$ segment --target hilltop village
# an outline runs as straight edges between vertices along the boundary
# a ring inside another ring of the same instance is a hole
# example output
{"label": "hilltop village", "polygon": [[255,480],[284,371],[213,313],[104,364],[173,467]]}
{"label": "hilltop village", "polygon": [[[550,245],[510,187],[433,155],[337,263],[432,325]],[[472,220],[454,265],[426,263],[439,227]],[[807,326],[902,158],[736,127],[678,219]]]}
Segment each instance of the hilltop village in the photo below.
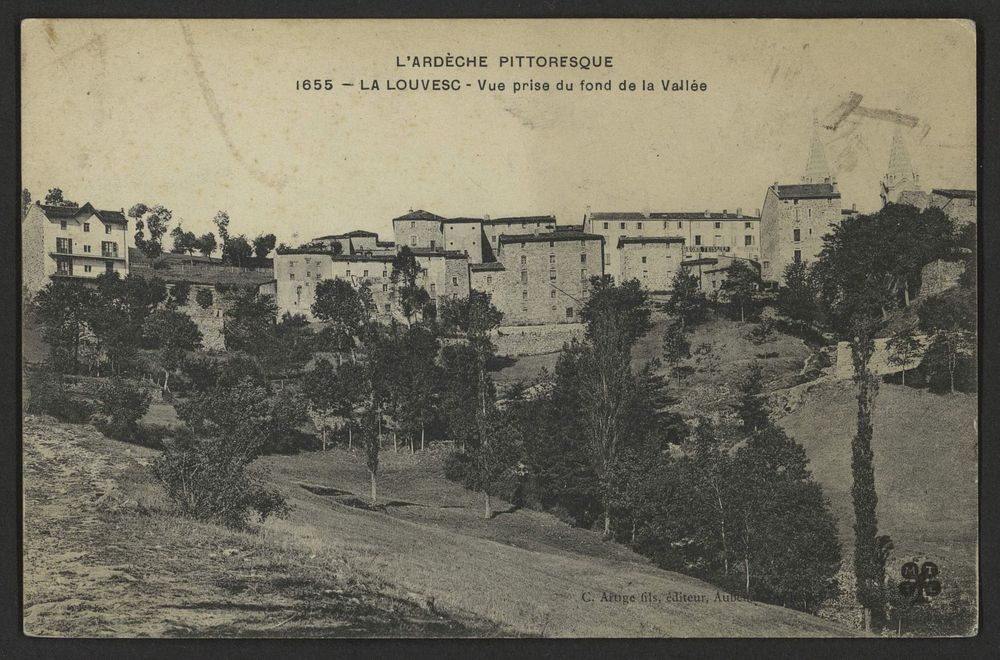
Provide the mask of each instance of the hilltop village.
{"label": "hilltop village", "polygon": [[[471,291],[487,292],[509,326],[575,323],[590,294],[590,277],[608,275],[618,282],[635,279],[650,293],[665,292],[682,264],[696,276],[703,293],[718,293],[729,271],[737,261],[752,265],[766,287],[782,285],[783,271],[789,263],[815,260],[829,226],[858,213],[856,205],[846,205],[831,172],[817,128],[813,138],[803,176],[796,182],[775,182],[766,188],[762,208],[750,214],[741,209],[666,211],[586,211],[580,223],[559,223],[553,215],[506,217],[443,217],[427,210],[411,210],[393,219],[391,241],[363,229],[317,237],[298,247],[279,245],[272,259],[263,258],[233,266],[212,258],[172,253],[163,257],[179,265],[159,273],[170,284],[183,280],[198,289],[224,283],[252,286],[275,297],[280,313],[302,314],[311,319],[314,287],[324,279],[337,278],[371,287],[378,319],[403,318],[391,279],[391,261],[404,249],[411,251],[420,267],[419,282],[434,303],[451,296],[464,297]],[[152,271],[152,265],[137,249],[129,247],[129,218],[121,211],[98,210],[89,204],[73,208],[34,203],[23,222],[24,288],[31,294],[54,278],[92,279],[105,272]],[[975,221],[977,196],[974,190],[924,189],[912,165],[901,132],[895,132],[887,171],[879,186],[882,202],[940,208],[957,223]],[[192,308],[201,326],[223,316],[217,305],[207,310]]]}

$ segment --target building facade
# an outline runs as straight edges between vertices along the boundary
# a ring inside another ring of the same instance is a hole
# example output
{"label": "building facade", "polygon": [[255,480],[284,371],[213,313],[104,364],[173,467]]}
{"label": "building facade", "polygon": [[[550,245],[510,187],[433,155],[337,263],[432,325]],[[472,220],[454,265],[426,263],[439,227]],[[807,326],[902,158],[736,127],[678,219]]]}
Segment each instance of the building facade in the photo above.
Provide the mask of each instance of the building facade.
{"label": "building facade", "polygon": [[80,207],[47,206],[36,203],[30,206],[22,221],[23,286],[33,294],[55,278],[91,280],[106,272],[115,272],[123,277],[129,273],[128,222],[123,212],[95,209],[89,202]]}
{"label": "building facade", "polygon": [[622,282],[632,279],[637,279],[645,290],[657,292],[662,292],[670,289],[673,278],[684,259],[685,239],[680,237],[627,237],[618,239],[617,249],[620,265],[620,277],[615,279]]}
{"label": "building facade", "polygon": [[768,188],[761,216],[761,272],[763,280],[783,284],[785,267],[792,263],[815,260],[823,248],[823,236],[829,232],[830,224],[838,225],[844,215],[836,182],[831,181],[817,184],[809,183],[785,185],[774,184]]}

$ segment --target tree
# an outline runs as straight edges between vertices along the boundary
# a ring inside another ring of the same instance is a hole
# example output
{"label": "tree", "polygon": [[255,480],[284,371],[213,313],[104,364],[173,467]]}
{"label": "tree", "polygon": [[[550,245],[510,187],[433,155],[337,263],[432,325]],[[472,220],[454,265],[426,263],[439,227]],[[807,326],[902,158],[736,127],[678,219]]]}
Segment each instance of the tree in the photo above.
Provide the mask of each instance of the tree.
{"label": "tree", "polygon": [[493,517],[491,498],[500,494],[501,489],[513,476],[521,454],[520,450],[519,427],[515,424],[502,412],[494,408],[484,415],[480,414],[481,440],[478,447],[472,452],[471,472],[469,476],[469,485],[473,489],[484,493],[484,517],[488,520]]}
{"label": "tree", "polygon": [[259,259],[263,259],[267,257],[270,252],[275,249],[276,240],[276,236],[271,233],[259,235],[253,239],[252,243],[255,256]]}
{"label": "tree", "polygon": [[856,433],[852,442],[853,501],[855,516],[854,568],[858,601],[862,605],[865,629],[880,628],[883,623],[886,599],[881,578],[884,572],[878,541],[877,499],[871,443],[873,431],[873,409],[879,381],[868,365],[875,349],[875,336],[886,321],[890,309],[909,303],[910,290],[918,284],[922,266],[950,250],[953,239],[950,225],[940,209],[919,210],[906,205],[888,205],[875,214],[846,218],[824,237],[824,246],[813,270],[823,308],[834,331],[850,343],[858,405]]}
{"label": "tree", "polygon": [[361,432],[365,453],[365,463],[370,475],[370,491],[371,501],[373,505],[377,504],[377,477],[379,466],[379,457],[381,446],[381,436],[378,430],[381,424],[381,411],[376,407],[370,407],[362,416]]}
{"label": "tree", "polygon": [[784,270],[784,285],[779,288],[777,299],[777,308],[783,314],[793,319],[809,323],[817,321],[819,317],[819,309],[817,303],[817,292],[811,278],[810,267],[805,261],[789,263]]}
{"label": "tree", "polygon": [[[128,216],[134,220],[136,230],[135,235],[135,244],[148,258],[152,259],[162,254],[162,237],[166,234],[168,225],[172,218],[172,212],[168,209],[161,205],[149,206],[144,203],[139,203],[130,208]],[[147,229],[149,234],[148,240],[145,236]]]}
{"label": "tree", "polygon": [[179,254],[192,254],[200,248],[199,238],[193,232],[188,231],[186,233],[181,226],[176,226],[170,233],[173,240],[173,245],[172,252]]}
{"label": "tree", "polygon": [[698,278],[690,273],[689,269],[682,264],[678,269],[671,283],[670,296],[665,305],[666,311],[672,314],[679,320],[682,332],[686,332],[694,326],[704,320],[707,313],[708,302],[704,294],[700,289]]}
{"label": "tree", "polygon": [[412,453],[417,433],[420,438],[420,448],[424,449],[426,424],[432,420],[434,415],[434,405],[439,387],[440,371],[436,364],[439,342],[433,332],[421,325],[407,328],[396,345],[398,349],[394,382],[399,411],[399,426],[409,438]]}
{"label": "tree", "polygon": [[422,269],[409,246],[404,246],[393,258],[390,280],[397,289],[397,293],[401,307],[409,325],[416,312],[422,309],[430,299],[429,295],[423,287],[417,285],[417,279]]}
{"label": "tree", "polygon": [[370,323],[374,309],[374,305],[369,286],[365,284],[356,289],[347,280],[335,278],[323,280],[316,284],[311,311],[315,317],[328,323],[328,332],[332,337],[334,345],[337,350],[353,349],[355,340],[361,337]]}
{"label": "tree", "polygon": [[218,235],[224,245],[229,238],[228,228],[230,223],[230,219],[228,213],[223,210],[219,210],[213,218],[213,223],[217,229]]}
{"label": "tree", "polygon": [[214,297],[211,289],[203,288],[199,288],[196,293],[195,299],[198,305],[203,309],[207,309],[213,305],[214,301]]}
{"label": "tree", "polygon": [[149,343],[160,350],[160,358],[164,372],[163,391],[169,391],[169,376],[180,369],[186,352],[198,349],[202,344],[202,334],[197,326],[187,314],[169,309],[155,310],[146,319],[143,325],[143,335]]}
{"label": "tree", "polygon": [[763,375],[761,366],[758,362],[754,361],[739,385],[739,398],[736,411],[742,423],[744,431],[749,434],[757,433],[767,427],[770,423],[770,415],[765,401],[763,397]]}
{"label": "tree", "polygon": [[326,450],[326,433],[328,417],[341,417],[348,429],[348,446],[352,446],[352,429],[355,417],[355,410],[369,397],[365,389],[364,370],[361,365],[351,362],[345,363],[336,368],[327,360],[319,359],[312,370],[306,372],[303,381],[303,391],[316,416],[320,418],[323,449]]}
{"label": "tree", "polygon": [[671,364],[675,364],[690,357],[690,343],[687,339],[683,331],[682,322],[678,319],[668,323],[665,330],[662,343],[663,349],[664,360]]}
{"label": "tree", "polygon": [[252,355],[260,355],[266,352],[270,343],[273,339],[277,312],[277,306],[272,295],[260,294],[255,290],[238,291],[231,297],[232,303],[225,311],[223,316],[224,320],[223,334],[227,350],[236,351],[244,351]]}
{"label": "tree", "polygon": [[651,311],[648,305],[648,296],[637,279],[628,280],[616,285],[610,276],[594,276],[590,278],[591,294],[579,315],[586,325],[587,338],[593,340],[603,319],[615,316],[619,317],[617,325],[622,333],[620,339],[631,345],[650,330],[652,326],[650,319]]}
{"label": "tree", "polygon": [[113,378],[101,386],[98,396],[100,402],[99,411],[108,418],[106,434],[120,440],[130,439],[138,432],[139,422],[148,410],[151,397],[148,391],[137,386],[133,383],[120,378]]}
{"label": "tree", "polygon": [[758,290],[760,282],[760,275],[756,268],[746,261],[736,261],[726,270],[726,276],[720,287],[720,291],[723,299],[730,307],[735,317],[737,309],[741,323],[746,321],[747,311],[751,311],[754,303],[754,294]]}
{"label": "tree", "polygon": [[974,355],[976,347],[976,310],[975,291],[967,291],[961,296],[944,293],[933,296],[925,301],[918,311],[919,327],[930,335],[930,341],[922,364],[928,369],[933,385],[945,380],[942,376],[947,373],[948,390],[952,393],[956,391],[955,378],[959,364],[964,360],[968,360]]}
{"label": "tree", "polygon": [[484,408],[492,405],[496,396],[494,383],[487,373],[480,369],[481,353],[485,345],[475,346],[468,344],[450,344],[443,347],[441,353],[441,375],[440,396],[438,404],[447,437],[463,452],[473,449],[479,442],[479,425],[478,418]]}
{"label": "tree", "polygon": [[886,344],[888,362],[893,365],[902,367],[901,376],[903,385],[905,386],[905,379],[908,366],[921,355],[924,345],[908,330],[896,332]]}
{"label": "tree", "polygon": [[222,246],[222,261],[226,264],[242,267],[253,257],[253,248],[251,244],[243,234],[236,236],[231,236],[224,239]]}
{"label": "tree", "polygon": [[81,346],[90,329],[89,323],[92,316],[95,300],[94,291],[78,281],[60,281],[51,282],[41,289],[35,298],[36,312],[38,319],[44,327],[44,337],[50,349],[50,357],[53,364],[64,369],[68,366],[70,371],[75,372],[79,368]]}
{"label": "tree", "polygon": [[199,237],[195,246],[195,249],[203,256],[207,258],[211,256],[218,246],[215,234],[208,232]]}
{"label": "tree", "polygon": [[180,281],[175,283],[170,287],[167,305],[175,308],[184,306],[188,303],[190,294],[191,286],[190,282]]}
{"label": "tree", "polygon": [[442,324],[445,329],[464,333],[468,345],[472,348],[478,383],[475,391],[479,394],[479,410],[485,413],[487,406],[487,393],[490,387],[487,383],[487,368],[489,361],[495,353],[495,347],[490,339],[490,333],[499,327],[504,315],[492,303],[490,293],[471,291],[468,297],[446,299],[443,303],[441,313]]}
{"label": "tree", "polygon": [[30,191],[26,188],[23,188],[21,195],[21,212],[22,218],[26,215],[32,203],[32,196]]}
{"label": "tree", "polygon": [[79,206],[76,202],[64,199],[63,192],[60,188],[53,188],[48,190],[43,203],[48,206],[58,206],[75,208]]}

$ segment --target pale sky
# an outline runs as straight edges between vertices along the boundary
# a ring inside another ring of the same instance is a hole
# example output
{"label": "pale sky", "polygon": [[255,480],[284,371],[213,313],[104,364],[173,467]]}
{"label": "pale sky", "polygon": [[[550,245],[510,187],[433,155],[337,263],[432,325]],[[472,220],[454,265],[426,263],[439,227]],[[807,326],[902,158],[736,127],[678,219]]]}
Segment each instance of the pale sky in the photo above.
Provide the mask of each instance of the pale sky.
{"label": "pale sky", "polygon": [[[233,233],[275,232],[281,242],[300,243],[311,237],[363,227],[391,239],[391,218],[418,207],[446,216],[556,214],[560,223],[579,222],[585,210],[756,210],[761,207],[770,182],[797,183],[804,172],[815,117],[822,121],[852,92],[862,95],[861,107],[917,116],[919,125],[903,130],[923,187],[976,187],[975,33],[971,23],[939,20],[737,21],[281,21],[61,20],[25,22],[22,27],[23,184],[37,199],[56,186],[74,200],[113,210],[142,202],[167,206],[187,230],[206,232],[217,209],[229,211]],[[874,211],[895,123],[856,115],[821,133],[846,206]],[[612,55],[612,70],[498,69],[498,55]],[[397,69],[396,55],[488,55],[488,69]],[[454,77],[473,85],[458,92],[361,91],[360,82]],[[511,82],[613,80],[614,92],[511,93]],[[618,92],[619,80],[697,79],[708,83],[708,92]],[[330,77],[333,91],[295,91],[295,80]],[[506,92],[479,92],[479,78],[508,83]]]}

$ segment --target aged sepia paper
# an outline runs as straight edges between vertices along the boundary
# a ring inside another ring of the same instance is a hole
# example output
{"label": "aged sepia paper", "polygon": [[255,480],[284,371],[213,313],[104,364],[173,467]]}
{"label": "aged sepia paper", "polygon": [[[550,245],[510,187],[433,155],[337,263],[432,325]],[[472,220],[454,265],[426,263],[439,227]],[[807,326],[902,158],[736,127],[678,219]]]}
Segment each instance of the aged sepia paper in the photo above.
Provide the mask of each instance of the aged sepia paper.
{"label": "aged sepia paper", "polygon": [[978,631],[977,133],[975,24],[961,20],[258,20],[39,19],[22,22],[23,631],[45,637],[958,637]]}

